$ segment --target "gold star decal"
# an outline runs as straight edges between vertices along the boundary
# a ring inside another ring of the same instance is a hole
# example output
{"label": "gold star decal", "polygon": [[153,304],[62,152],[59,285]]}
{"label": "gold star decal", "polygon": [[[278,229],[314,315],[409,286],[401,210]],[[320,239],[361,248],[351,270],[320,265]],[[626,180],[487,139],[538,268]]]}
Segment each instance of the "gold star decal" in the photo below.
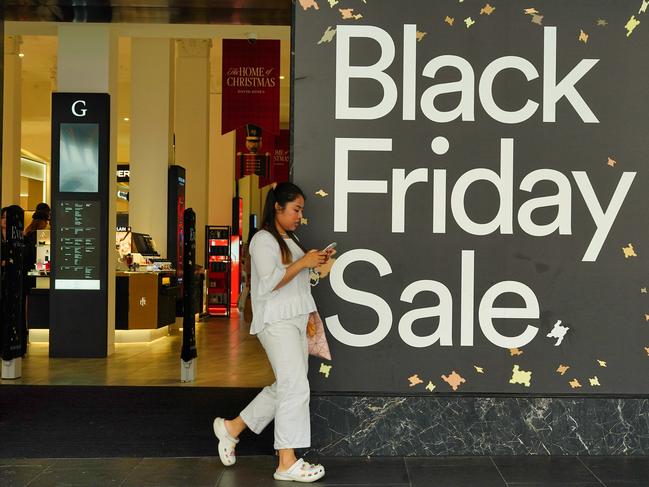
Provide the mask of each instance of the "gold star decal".
{"label": "gold star decal", "polygon": [[488,3],[480,10],[480,14],[483,15],[490,15],[495,11],[495,7],[492,6]]}

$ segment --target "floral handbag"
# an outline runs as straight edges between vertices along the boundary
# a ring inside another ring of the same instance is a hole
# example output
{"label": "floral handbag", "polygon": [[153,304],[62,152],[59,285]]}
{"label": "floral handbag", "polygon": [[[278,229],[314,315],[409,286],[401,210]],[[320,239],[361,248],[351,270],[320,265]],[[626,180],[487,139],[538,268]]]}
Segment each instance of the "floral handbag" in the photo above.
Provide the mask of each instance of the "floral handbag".
{"label": "floral handbag", "polygon": [[318,312],[316,311],[310,313],[307,325],[308,354],[327,360],[331,361],[331,355],[325,332],[323,323]]}

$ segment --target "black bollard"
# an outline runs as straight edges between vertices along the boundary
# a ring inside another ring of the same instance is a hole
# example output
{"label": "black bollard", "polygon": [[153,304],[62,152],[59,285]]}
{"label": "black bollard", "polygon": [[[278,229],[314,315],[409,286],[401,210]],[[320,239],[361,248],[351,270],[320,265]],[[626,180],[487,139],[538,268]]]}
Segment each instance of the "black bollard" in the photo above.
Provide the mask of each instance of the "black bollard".
{"label": "black bollard", "polygon": [[193,209],[189,208],[184,210],[184,241],[183,264],[184,283],[183,288],[183,340],[181,354],[181,382],[189,382],[194,380],[194,360],[197,356],[195,329],[195,311],[194,306],[195,278],[194,274],[195,270],[196,240],[195,235],[196,215]]}
{"label": "black bollard", "polygon": [[7,207],[6,214],[6,242],[2,249],[2,286],[0,290],[1,295],[0,356],[3,362],[2,374],[3,378],[20,378],[20,364],[9,365],[9,361],[22,358],[26,352],[28,339],[25,318],[25,305],[23,293],[24,213],[23,209],[17,205]]}

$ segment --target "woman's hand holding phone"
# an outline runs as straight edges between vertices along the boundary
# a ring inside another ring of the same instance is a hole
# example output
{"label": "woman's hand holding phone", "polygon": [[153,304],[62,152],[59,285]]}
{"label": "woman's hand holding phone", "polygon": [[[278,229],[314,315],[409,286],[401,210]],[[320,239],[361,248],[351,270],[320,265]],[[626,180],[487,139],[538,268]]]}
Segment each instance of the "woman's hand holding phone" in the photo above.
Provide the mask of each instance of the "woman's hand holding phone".
{"label": "woman's hand holding phone", "polygon": [[315,249],[307,252],[302,258],[303,263],[305,268],[314,268],[319,266],[325,263],[328,258],[327,254],[322,251],[316,250]]}

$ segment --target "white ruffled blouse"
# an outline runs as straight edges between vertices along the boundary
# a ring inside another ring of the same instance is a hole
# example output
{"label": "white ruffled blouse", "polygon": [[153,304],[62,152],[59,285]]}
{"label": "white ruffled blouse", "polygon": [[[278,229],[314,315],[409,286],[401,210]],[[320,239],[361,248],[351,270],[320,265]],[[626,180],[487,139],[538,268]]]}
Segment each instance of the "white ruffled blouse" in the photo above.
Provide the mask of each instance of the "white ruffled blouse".
{"label": "white ruffled blouse", "polygon": [[[251,297],[253,316],[250,333],[254,335],[262,331],[267,324],[308,314],[317,309],[312,296],[308,269],[303,269],[289,282],[280,288],[275,290],[276,285],[284,278],[287,266],[282,263],[280,247],[274,236],[269,231],[261,230],[255,234],[250,244],[249,253],[251,257]],[[303,257],[304,253],[294,241],[290,239],[285,240],[292,255],[292,263]]]}

